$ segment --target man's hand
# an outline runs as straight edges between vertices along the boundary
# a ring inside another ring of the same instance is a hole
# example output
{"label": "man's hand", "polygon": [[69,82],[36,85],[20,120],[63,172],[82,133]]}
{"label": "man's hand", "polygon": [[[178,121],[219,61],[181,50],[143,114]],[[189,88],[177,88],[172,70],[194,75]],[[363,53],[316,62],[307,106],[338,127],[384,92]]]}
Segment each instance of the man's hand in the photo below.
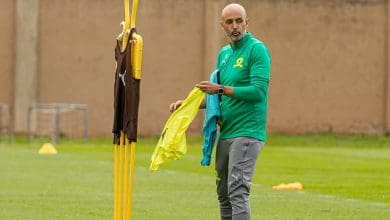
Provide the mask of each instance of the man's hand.
{"label": "man's hand", "polygon": [[212,83],[208,81],[202,81],[197,84],[196,83],[196,88],[197,87],[204,92],[210,94],[217,94],[218,92],[218,88],[219,90],[220,85],[213,83]]}
{"label": "man's hand", "polygon": [[169,108],[170,112],[174,112],[176,110],[182,105],[183,101],[184,100],[179,100],[174,103],[171,103]]}

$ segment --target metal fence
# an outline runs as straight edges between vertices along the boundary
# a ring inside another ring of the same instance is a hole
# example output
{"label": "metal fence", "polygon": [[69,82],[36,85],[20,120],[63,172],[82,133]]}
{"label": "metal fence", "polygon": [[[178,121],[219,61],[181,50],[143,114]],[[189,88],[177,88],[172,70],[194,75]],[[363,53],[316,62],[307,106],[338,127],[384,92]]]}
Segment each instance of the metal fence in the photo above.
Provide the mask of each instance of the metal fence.
{"label": "metal fence", "polygon": [[[40,133],[44,135],[49,135],[53,137],[54,143],[58,143],[60,140],[60,136],[64,135],[64,129],[62,125],[64,122],[65,114],[69,113],[74,114],[78,114],[75,112],[80,112],[82,115],[82,119],[81,123],[78,119],[68,119],[72,121],[73,125],[69,130],[73,130],[77,127],[81,125],[83,126],[83,134],[85,142],[89,141],[88,140],[88,106],[85,104],[56,103],[55,103],[47,103],[43,104],[35,104],[29,107],[28,112],[28,124],[27,122],[28,138],[30,143],[34,135],[36,136]],[[50,117],[37,117],[40,115],[46,115]],[[38,127],[38,125],[43,123],[46,125]],[[35,129],[32,128],[35,123]],[[47,129],[44,131],[42,130]]]}

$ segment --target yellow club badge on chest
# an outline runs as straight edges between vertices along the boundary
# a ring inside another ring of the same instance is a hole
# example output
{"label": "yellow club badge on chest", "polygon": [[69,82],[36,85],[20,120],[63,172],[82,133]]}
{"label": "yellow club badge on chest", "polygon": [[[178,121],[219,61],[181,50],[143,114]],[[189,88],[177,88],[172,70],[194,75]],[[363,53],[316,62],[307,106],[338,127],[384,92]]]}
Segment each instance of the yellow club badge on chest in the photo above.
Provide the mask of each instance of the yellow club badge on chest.
{"label": "yellow club badge on chest", "polygon": [[243,56],[239,57],[236,61],[234,66],[232,67],[237,68],[235,67],[243,68],[243,62],[244,58],[242,57]]}

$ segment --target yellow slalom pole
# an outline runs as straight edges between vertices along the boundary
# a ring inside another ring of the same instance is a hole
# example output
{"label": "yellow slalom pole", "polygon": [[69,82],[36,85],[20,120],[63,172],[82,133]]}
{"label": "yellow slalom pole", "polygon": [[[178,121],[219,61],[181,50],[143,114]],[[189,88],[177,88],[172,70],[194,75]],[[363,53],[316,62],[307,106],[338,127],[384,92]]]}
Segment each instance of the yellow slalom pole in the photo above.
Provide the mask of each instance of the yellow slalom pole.
{"label": "yellow slalom pole", "polygon": [[[132,71],[133,77],[137,79],[141,79],[142,52],[143,45],[143,41],[141,36],[134,32],[135,33],[131,36],[133,41],[132,46],[132,57],[131,55]],[[129,204],[126,219],[131,219],[132,207],[132,201],[133,203],[132,197],[134,178],[135,156],[136,146],[136,142],[131,142],[130,145],[130,178],[128,198]],[[133,0],[132,10],[131,27],[131,28],[135,28],[137,9],[138,4],[138,0]]]}
{"label": "yellow slalom pole", "polygon": [[134,168],[135,162],[134,164],[135,156],[135,150],[136,144],[135,142],[131,142],[130,145],[130,161],[129,180],[130,181],[129,185],[129,189],[126,196],[127,196],[127,210],[125,210],[125,219],[131,219],[132,201],[133,186],[134,178]]}
{"label": "yellow slalom pole", "polygon": [[[129,156],[125,157],[126,150],[125,145],[125,136],[123,130],[120,133],[120,141],[119,145],[115,143],[114,150],[114,220],[123,220],[124,214],[123,210],[126,203],[124,193],[124,191],[128,191],[127,184],[124,184],[125,177],[125,173],[128,173],[128,169],[126,169],[126,157],[128,161]],[[121,52],[125,51],[127,45],[130,22],[129,4],[129,0],[124,0],[125,21],[123,25],[121,34],[117,37],[120,47]]]}
{"label": "yellow slalom pole", "polygon": [[[142,37],[135,33],[131,36],[133,41],[132,45],[132,49],[131,60],[133,70],[132,71],[134,78],[138,79],[142,78],[141,77],[142,51],[143,43]],[[130,165],[129,176],[129,187],[128,194],[126,195],[128,203],[127,204],[127,209],[125,212],[125,219],[130,220],[132,211],[132,196],[134,181],[135,156],[136,146],[136,142],[130,142],[130,162],[129,167]],[[138,4],[138,0],[133,0],[132,8],[131,23],[130,28],[135,28],[137,10]]]}
{"label": "yellow slalom pole", "polygon": [[119,159],[118,161],[119,155],[119,147],[121,147],[117,144],[115,144],[114,149],[114,220],[118,220],[119,218],[119,208],[118,197],[120,196],[119,191],[119,183],[120,183],[118,179],[119,177],[119,170],[118,172],[119,166]]}
{"label": "yellow slalom pole", "polygon": [[123,181],[124,183],[124,177],[125,149],[124,144],[125,140],[125,136],[123,131],[121,131],[120,139],[119,154],[119,174],[118,183],[119,181],[118,188],[118,198],[117,196],[118,211],[117,215],[118,219],[122,219],[123,217],[123,196],[124,186]]}
{"label": "yellow slalom pole", "polygon": [[125,22],[123,28],[123,30],[121,34],[122,35],[121,50],[122,52],[125,51],[126,48],[129,35],[130,18],[129,11],[129,0],[124,0],[125,16]]}
{"label": "yellow slalom pole", "polygon": [[131,22],[129,23],[131,23],[130,27],[133,28],[135,27],[136,19],[137,10],[138,6],[138,0],[133,0],[132,9]]}
{"label": "yellow slalom pole", "polygon": [[131,187],[129,185],[129,177],[131,177],[130,168],[130,158],[129,141],[127,137],[125,137],[125,147],[124,145],[125,150],[125,154],[124,171],[124,190],[123,194],[124,198],[123,215],[125,220],[129,219],[129,200],[130,200],[128,196],[129,192],[131,189]]}
{"label": "yellow slalom pole", "polygon": [[124,0],[125,16],[125,26],[124,24],[125,30],[127,30],[129,29],[130,22],[129,7],[129,0]]}

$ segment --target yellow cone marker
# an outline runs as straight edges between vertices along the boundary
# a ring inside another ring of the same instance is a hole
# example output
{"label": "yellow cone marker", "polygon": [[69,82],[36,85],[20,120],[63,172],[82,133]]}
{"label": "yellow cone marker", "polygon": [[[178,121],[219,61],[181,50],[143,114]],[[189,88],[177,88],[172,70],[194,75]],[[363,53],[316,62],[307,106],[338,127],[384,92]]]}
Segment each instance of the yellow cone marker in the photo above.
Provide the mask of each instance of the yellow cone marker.
{"label": "yellow cone marker", "polygon": [[57,151],[54,146],[50,143],[46,143],[40,148],[39,153],[39,154],[48,155],[57,154]]}
{"label": "yellow cone marker", "polygon": [[273,190],[303,190],[303,184],[299,182],[295,182],[291,183],[287,183],[289,184],[282,183],[278,185],[272,187]]}

